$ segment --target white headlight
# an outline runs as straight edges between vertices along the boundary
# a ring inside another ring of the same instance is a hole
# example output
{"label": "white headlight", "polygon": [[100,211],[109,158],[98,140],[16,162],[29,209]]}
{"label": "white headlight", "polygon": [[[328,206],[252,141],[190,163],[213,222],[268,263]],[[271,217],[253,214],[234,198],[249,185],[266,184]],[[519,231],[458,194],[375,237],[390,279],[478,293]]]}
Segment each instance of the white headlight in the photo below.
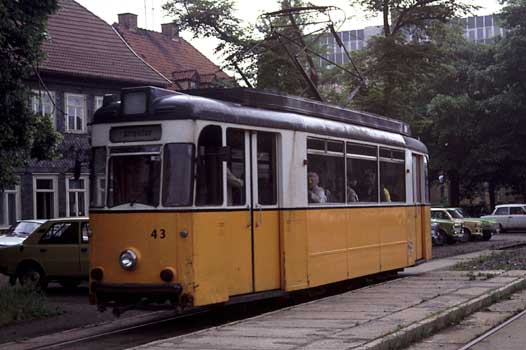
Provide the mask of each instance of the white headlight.
{"label": "white headlight", "polygon": [[136,267],[137,261],[137,254],[132,250],[128,249],[124,251],[123,251],[120,256],[119,258],[119,262],[122,268],[126,270],[132,270]]}

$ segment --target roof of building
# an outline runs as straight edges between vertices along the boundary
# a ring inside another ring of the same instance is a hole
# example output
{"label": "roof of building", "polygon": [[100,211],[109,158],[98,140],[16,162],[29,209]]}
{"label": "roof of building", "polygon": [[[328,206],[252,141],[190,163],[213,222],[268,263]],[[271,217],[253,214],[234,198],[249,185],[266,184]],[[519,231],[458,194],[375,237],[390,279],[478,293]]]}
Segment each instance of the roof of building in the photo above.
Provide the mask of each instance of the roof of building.
{"label": "roof of building", "polygon": [[198,73],[201,82],[210,82],[215,78],[227,80],[233,79],[225,73],[215,64],[183,38],[179,37],[173,39],[162,33],[139,28],[135,28],[131,29],[121,24],[115,23],[113,25],[125,40],[133,49],[137,54],[161,73],[165,76],[176,81],[180,79],[190,79],[194,72]]}
{"label": "roof of building", "polygon": [[91,78],[124,81],[144,85],[168,86],[169,82],[135,54],[119,36],[110,25],[73,0],[59,0],[60,9],[48,18],[48,39],[43,45],[43,51],[47,54],[47,58],[38,66],[41,71]]}

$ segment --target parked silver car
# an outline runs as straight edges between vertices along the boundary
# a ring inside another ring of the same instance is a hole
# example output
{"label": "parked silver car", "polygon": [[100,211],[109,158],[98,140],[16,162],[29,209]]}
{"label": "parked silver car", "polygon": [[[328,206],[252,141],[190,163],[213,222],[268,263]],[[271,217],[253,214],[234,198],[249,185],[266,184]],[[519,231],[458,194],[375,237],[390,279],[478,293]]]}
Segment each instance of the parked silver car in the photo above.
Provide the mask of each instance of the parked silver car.
{"label": "parked silver car", "polygon": [[20,220],[13,226],[4,233],[0,235],[0,248],[20,244],[34,232],[37,228],[43,224],[47,220]]}
{"label": "parked silver car", "polygon": [[495,209],[491,215],[482,216],[481,219],[491,219],[495,220],[497,225],[501,232],[508,230],[515,230],[526,229],[526,204],[507,204],[503,205],[497,205]]}

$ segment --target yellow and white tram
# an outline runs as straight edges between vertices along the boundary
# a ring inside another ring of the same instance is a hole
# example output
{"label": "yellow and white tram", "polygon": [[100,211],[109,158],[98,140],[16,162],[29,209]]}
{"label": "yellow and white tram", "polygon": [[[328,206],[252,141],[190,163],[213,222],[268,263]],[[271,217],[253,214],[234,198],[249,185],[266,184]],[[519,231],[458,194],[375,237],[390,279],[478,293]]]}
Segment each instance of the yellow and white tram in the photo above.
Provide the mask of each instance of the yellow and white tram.
{"label": "yellow and white tram", "polygon": [[401,269],[431,258],[429,205],[427,195],[427,149],[421,142],[409,136],[408,125],[391,119],[299,98],[240,88],[194,91],[191,95],[150,87],[123,89],[119,102],[108,101],[95,115],[92,127],[93,159],[90,218],[93,231],[90,254],[90,301],[101,306],[115,306],[170,302],[177,306],[197,306],[231,301],[241,296],[290,292],[381,272]]}

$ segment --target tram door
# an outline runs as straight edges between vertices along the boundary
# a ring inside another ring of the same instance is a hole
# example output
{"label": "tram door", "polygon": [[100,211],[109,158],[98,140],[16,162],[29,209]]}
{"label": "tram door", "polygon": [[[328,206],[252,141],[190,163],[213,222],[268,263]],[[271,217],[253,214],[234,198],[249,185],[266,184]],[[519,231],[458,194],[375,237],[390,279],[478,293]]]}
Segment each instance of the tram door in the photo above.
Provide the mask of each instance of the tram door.
{"label": "tram door", "polygon": [[239,252],[240,257],[245,256],[245,260],[251,268],[251,273],[244,275],[251,279],[245,282],[252,287],[250,291],[257,292],[276,289],[280,289],[280,255],[278,195],[277,158],[277,135],[273,133],[228,128],[226,134],[227,144],[231,152],[231,158],[227,165],[227,200],[229,206],[245,205],[249,210],[245,233],[251,236],[240,238],[244,241],[248,238],[251,244],[242,246],[242,250],[249,249],[249,252]]}
{"label": "tram door", "polygon": [[423,206],[424,201],[423,180],[423,159],[422,155],[412,154],[412,174],[413,192],[414,214],[413,223],[414,221],[414,231],[416,236],[416,240],[414,240],[414,251],[413,255],[415,259],[419,259],[423,257],[423,250],[424,240],[423,233],[427,231],[423,227],[424,223]]}

